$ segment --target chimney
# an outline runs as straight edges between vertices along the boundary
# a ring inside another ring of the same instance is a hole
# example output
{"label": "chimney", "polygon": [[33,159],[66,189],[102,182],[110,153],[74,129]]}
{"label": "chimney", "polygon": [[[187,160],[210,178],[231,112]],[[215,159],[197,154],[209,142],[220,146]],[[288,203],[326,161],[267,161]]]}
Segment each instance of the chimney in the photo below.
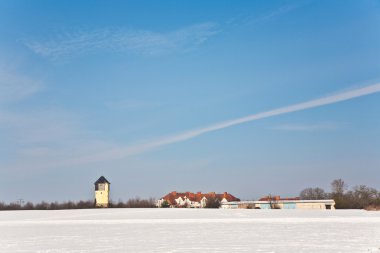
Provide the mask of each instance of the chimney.
{"label": "chimney", "polygon": [[223,198],[227,198],[227,194],[229,193],[225,192],[224,191]]}
{"label": "chimney", "polygon": [[175,191],[173,191],[170,193],[174,196],[176,196],[177,192]]}

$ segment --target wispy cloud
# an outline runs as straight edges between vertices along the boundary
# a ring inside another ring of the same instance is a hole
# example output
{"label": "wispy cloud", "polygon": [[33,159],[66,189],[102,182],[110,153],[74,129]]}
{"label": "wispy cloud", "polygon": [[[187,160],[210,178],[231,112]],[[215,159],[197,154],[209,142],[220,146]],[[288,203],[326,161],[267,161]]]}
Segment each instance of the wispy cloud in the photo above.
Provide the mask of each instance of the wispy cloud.
{"label": "wispy cloud", "polygon": [[264,23],[286,14],[295,10],[309,3],[310,1],[308,0],[304,0],[306,1],[302,1],[295,3],[286,4],[270,10],[259,15],[251,16],[245,19],[245,23],[250,24],[255,24]]}
{"label": "wispy cloud", "polygon": [[0,67],[0,104],[18,101],[22,100],[33,95],[42,89],[42,82],[19,73],[17,71],[11,70],[1,64]]}
{"label": "wispy cloud", "polygon": [[271,128],[271,129],[283,131],[287,131],[304,132],[326,131],[330,131],[335,130],[338,128],[338,125],[334,123],[318,123],[314,124],[285,124],[276,126]]}
{"label": "wispy cloud", "polygon": [[125,100],[111,101],[105,102],[105,106],[111,109],[118,110],[123,110],[127,111],[131,110],[135,110],[150,109],[159,107],[161,104],[157,102],[145,100],[135,99],[123,99]]}
{"label": "wispy cloud", "polygon": [[289,5],[284,5],[278,8],[266,13],[260,17],[261,22],[262,21],[266,21],[271,19],[277,16],[282,15],[286,13],[290,12],[300,7],[302,5],[296,4],[287,4]]}
{"label": "wispy cloud", "polygon": [[56,167],[64,163],[61,161],[69,161],[74,162],[76,156],[86,156],[89,154],[99,153],[119,147],[110,140],[104,140],[86,129],[77,115],[60,109],[54,108],[45,109],[39,108],[34,109],[24,110],[0,111],[0,138],[3,144],[7,146],[7,153],[12,155],[9,157],[17,157],[17,160],[8,161],[0,160],[0,166],[3,168],[10,166],[14,169],[19,168],[23,169],[30,168],[41,169],[45,168]]}
{"label": "wispy cloud", "polygon": [[36,95],[43,89],[44,85],[42,81],[22,73],[17,67],[0,64],[0,139],[3,145],[1,151],[7,153],[7,155],[1,154],[0,167],[3,169],[13,156],[18,158],[12,162],[19,162],[29,167],[30,164],[38,164],[38,161],[45,160],[62,160],[73,156],[73,153],[85,155],[91,150],[94,152],[100,152],[105,149],[115,148],[114,143],[94,139],[89,132],[85,130],[81,123],[80,117],[74,114],[58,108],[44,107],[23,107],[13,106]]}
{"label": "wispy cloud", "polygon": [[178,29],[174,31],[163,33],[155,32],[147,30],[138,30],[119,28],[106,28],[91,30],[84,30],[64,32],[57,35],[46,40],[29,40],[25,42],[25,45],[37,54],[53,59],[74,54],[80,54],[97,50],[106,50],[120,52],[125,52],[149,55],[153,55],[176,51],[184,51],[189,50],[203,43],[212,36],[218,33],[217,24],[210,22],[198,24]]}

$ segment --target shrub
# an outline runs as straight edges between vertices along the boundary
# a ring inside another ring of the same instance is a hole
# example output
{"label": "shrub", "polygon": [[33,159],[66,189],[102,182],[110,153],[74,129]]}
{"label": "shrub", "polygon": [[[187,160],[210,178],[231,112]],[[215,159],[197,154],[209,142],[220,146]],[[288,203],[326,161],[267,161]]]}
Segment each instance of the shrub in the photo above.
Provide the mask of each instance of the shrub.
{"label": "shrub", "polygon": [[206,202],[206,204],[205,208],[218,208],[222,205],[221,204],[219,200],[220,199],[214,198],[208,198]]}
{"label": "shrub", "polygon": [[170,206],[169,202],[166,200],[165,200],[161,203],[161,207],[164,208],[169,208]]}

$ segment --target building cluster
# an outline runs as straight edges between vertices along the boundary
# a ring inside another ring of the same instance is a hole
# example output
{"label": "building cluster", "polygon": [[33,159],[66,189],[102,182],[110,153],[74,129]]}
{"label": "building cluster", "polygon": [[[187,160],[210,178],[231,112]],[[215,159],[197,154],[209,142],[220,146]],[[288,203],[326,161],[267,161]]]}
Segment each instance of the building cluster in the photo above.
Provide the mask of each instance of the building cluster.
{"label": "building cluster", "polygon": [[159,199],[156,204],[158,208],[164,205],[168,205],[170,207],[179,207],[198,208],[202,208],[206,207],[207,201],[213,200],[217,200],[221,203],[227,203],[233,201],[237,202],[241,200],[232,195],[226,192],[222,194],[217,194],[214,192],[204,193],[200,192],[194,193],[190,192],[180,193],[174,191]]}
{"label": "building cluster", "polygon": [[331,199],[327,200],[302,200],[298,197],[292,198],[282,198],[279,196],[267,196],[262,198],[257,201],[242,201],[236,197],[226,192],[222,194],[217,194],[214,192],[203,194],[201,192],[195,193],[188,192],[180,193],[173,191],[160,199],[156,202],[157,207],[166,207],[179,208],[183,207],[192,208],[205,208],[207,204],[207,201],[216,200],[220,202],[220,208],[227,209],[299,209],[335,209],[335,201]]}
{"label": "building cluster", "polygon": [[[225,192],[220,194],[213,192],[205,193],[199,192],[195,193],[189,192],[181,193],[173,191],[159,199],[156,203],[157,207],[188,208],[205,208],[211,202],[218,202],[220,208],[227,209],[236,209],[240,208],[251,209],[331,209],[335,209],[335,201],[331,199],[323,200],[302,200],[298,198],[282,198],[279,196],[267,196],[256,201],[243,201],[229,193]],[[95,203],[96,207],[109,207],[110,182],[102,175],[95,183]]]}

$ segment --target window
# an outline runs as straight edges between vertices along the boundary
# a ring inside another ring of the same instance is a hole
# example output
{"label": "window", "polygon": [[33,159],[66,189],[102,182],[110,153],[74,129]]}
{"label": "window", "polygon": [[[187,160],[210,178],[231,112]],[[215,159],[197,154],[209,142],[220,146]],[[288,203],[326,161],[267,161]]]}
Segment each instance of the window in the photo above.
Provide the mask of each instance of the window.
{"label": "window", "polygon": [[98,184],[98,190],[100,191],[104,191],[105,189],[105,184]]}

